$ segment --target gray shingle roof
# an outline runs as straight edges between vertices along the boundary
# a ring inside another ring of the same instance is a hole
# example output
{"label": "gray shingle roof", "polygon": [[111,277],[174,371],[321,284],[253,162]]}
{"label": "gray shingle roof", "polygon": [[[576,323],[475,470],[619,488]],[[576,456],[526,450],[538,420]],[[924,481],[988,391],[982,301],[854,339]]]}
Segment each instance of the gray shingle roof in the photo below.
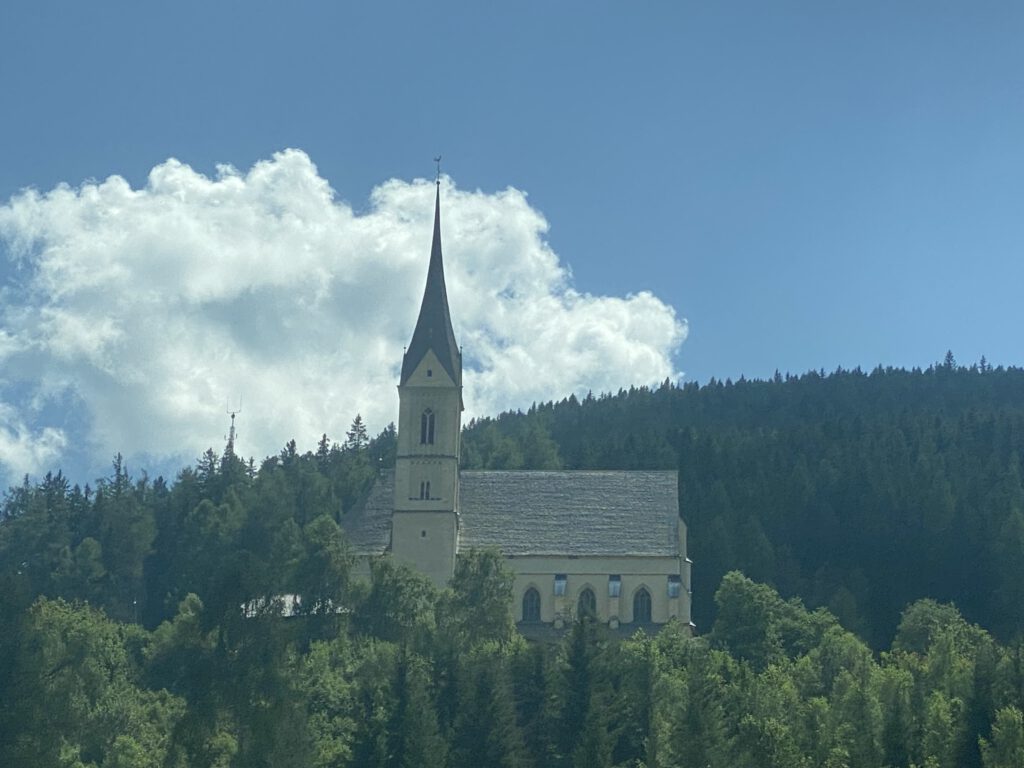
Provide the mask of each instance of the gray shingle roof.
{"label": "gray shingle roof", "polygon": [[[460,549],[496,547],[507,555],[620,555],[679,556],[677,474],[673,471],[491,471],[462,471],[460,478],[460,503],[461,511]],[[394,477],[391,471],[382,473],[363,507],[344,516],[342,522],[356,551],[363,554],[384,552],[389,543]]]}
{"label": "gray shingle roof", "polygon": [[385,470],[380,473],[365,502],[342,515],[340,525],[345,531],[353,551],[359,555],[375,555],[383,553],[390,546],[391,516],[394,506],[394,470]]}
{"label": "gray shingle roof", "polygon": [[462,520],[460,548],[496,546],[506,555],[548,554],[589,555],[679,555],[678,526],[677,473],[673,471],[468,471],[461,474],[460,497]]}

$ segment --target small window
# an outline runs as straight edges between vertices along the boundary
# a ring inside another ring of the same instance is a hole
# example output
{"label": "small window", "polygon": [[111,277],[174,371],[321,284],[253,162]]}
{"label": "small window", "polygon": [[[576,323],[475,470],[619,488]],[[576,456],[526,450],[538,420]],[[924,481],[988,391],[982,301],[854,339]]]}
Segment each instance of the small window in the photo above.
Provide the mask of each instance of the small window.
{"label": "small window", "polygon": [[596,597],[592,589],[586,588],[579,594],[577,610],[579,617],[595,618],[597,613],[596,602]]}
{"label": "small window", "polygon": [[435,426],[435,416],[431,409],[426,409],[421,416],[421,444],[434,444]]}
{"label": "small window", "polygon": [[668,598],[678,598],[680,594],[681,584],[681,577],[678,575],[669,575],[668,580]]}
{"label": "small window", "polygon": [[432,369],[427,369],[426,374],[427,377],[432,377]]}
{"label": "small window", "polygon": [[420,488],[420,493],[419,498],[422,500],[426,500],[430,499],[430,481],[421,481]]}
{"label": "small window", "polygon": [[421,530],[421,536],[422,538],[426,538],[427,536],[427,531],[425,530]]}
{"label": "small window", "polygon": [[616,598],[620,597],[621,589],[621,575],[609,575],[608,591],[609,597]]}
{"label": "small window", "polygon": [[557,596],[564,596],[566,591],[567,575],[565,574],[556,574],[554,581],[554,594]]}
{"label": "small window", "polygon": [[652,614],[651,597],[646,588],[641,588],[634,594],[633,605],[633,621],[636,623],[650,623],[652,620]]}
{"label": "small window", "polygon": [[522,606],[522,622],[539,622],[541,619],[541,601],[539,593],[535,588],[531,587],[526,592],[523,597]]}

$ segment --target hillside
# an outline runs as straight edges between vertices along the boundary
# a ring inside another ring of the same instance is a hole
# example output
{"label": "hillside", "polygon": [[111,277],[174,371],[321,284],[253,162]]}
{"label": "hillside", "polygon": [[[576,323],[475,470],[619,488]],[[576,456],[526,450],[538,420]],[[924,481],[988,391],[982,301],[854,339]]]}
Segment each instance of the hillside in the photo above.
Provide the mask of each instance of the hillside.
{"label": "hillside", "polygon": [[813,606],[827,606],[845,625],[881,648],[892,636],[903,606],[924,596],[955,603],[967,617],[1009,640],[1024,628],[1024,369],[956,366],[950,354],[944,363],[924,370],[880,369],[778,376],[769,381],[732,381],[641,388],[580,400],[573,398],[470,423],[464,437],[464,466],[495,468],[632,468],[680,470],[680,510],[689,527],[689,549],[694,565],[694,617],[698,627],[709,628],[713,619],[713,594],[726,571],[737,569]]}
{"label": "hillside", "polygon": [[[465,460],[474,466],[679,467],[683,510],[690,525],[703,635],[692,640],[673,623],[658,635],[621,641],[588,619],[576,623],[558,645],[528,644],[514,631],[508,609],[513,583],[496,552],[469,552],[445,591],[384,558],[373,566],[369,584],[352,578],[353,560],[338,522],[395,454],[394,429],[370,439],[358,418],[340,445],[323,438],[317,451],[299,455],[293,442],[259,465],[210,451],[170,482],[130,476],[119,459],[95,488],[71,486],[59,473],[8,491],[0,529],[0,765],[87,768],[396,767],[673,768],[677,766],[1019,768],[1024,758],[1024,646],[1020,641],[1022,371],[959,368],[951,363],[925,371],[844,372],[629,392],[546,405],[469,425]],[[807,610],[796,595],[833,608],[842,622],[887,651],[876,654],[825,609]],[[298,596],[290,617],[282,616],[285,594]]]}

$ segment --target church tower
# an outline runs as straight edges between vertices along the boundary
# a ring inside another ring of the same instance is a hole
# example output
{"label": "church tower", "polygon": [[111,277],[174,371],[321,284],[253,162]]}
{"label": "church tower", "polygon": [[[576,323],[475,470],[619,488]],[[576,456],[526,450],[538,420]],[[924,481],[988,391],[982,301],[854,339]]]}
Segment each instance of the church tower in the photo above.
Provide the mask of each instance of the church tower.
{"label": "church tower", "polygon": [[404,356],[398,389],[400,405],[391,547],[393,557],[428,576],[439,586],[444,586],[454,573],[459,531],[459,468],[462,401],[462,357],[454,336],[447,299],[442,260],[439,197],[441,184],[437,182],[433,238],[424,296],[412,339]]}

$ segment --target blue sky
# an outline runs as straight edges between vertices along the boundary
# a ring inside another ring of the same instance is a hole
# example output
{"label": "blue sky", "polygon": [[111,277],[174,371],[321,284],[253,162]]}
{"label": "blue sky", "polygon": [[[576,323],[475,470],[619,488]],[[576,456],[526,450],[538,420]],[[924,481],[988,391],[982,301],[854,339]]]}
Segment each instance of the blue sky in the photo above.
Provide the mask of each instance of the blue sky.
{"label": "blue sky", "polygon": [[[354,217],[374,212],[373,192],[392,178],[408,183],[432,174],[431,156],[441,151],[450,183],[482,205],[512,187],[547,224],[526,223],[534,252],[551,251],[576,293],[622,300],[646,290],[688,324],[652,343],[676,373],[697,381],[819,368],[929,365],[951,348],[959,360],[1021,365],[1024,269],[1024,7],[1020,3],[824,2],[767,3],[373,3],[100,3],[5,2],[0,8],[0,80],[4,85],[0,140],[0,204],[33,187],[44,195],[57,186],[122,176],[134,190],[145,187],[151,171],[171,157],[211,179],[220,163],[242,172],[288,148],[300,149]],[[23,373],[0,402],[29,439],[50,425],[65,434],[65,455],[82,423],[99,418],[87,398],[62,384],[28,398],[30,373]],[[25,266],[1,260],[9,307],[24,303]],[[591,375],[595,389],[662,370],[620,360],[617,378]],[[516,407],[531,391],[480,396],[487,408]],[[551,398],[588,384],[583,367],[577,379],[548,381]],[[166,448],[128,439],[138,455],[164,455]],[[97,451],[117,443],[91,435]],[[26,331],[8,318],[8,335]]]}

